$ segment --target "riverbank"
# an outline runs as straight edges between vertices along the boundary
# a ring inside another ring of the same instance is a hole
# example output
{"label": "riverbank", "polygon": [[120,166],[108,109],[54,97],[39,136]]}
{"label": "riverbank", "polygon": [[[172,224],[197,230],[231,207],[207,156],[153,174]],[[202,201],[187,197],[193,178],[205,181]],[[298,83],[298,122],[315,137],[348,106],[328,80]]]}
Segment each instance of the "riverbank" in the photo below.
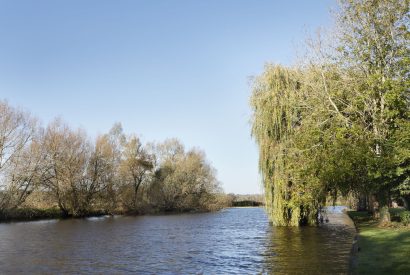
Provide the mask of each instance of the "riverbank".
{"label": "riverbank", "polygon": [[207,210],[209,211],[198,209],[177,210],[169,211],[151,211],[147,212],[129,211],[123,211],[117,210],[113,212],[110,212],[102,210],[93,210],[84,215],[80,216],[76,216],[70,215],[66,216],[62,213],[60,209],[56,208],[48,208],[44,209],[34,208],[18,208],[1,212],[0,213],[0,223],[14,222],[18,222],[25,221],[23,222],[43,220],[60,219],[77,219],[93,217],[110,216],[157,216],[166,215],[187,214],[191,214],[206,213],[211,212],[218,211],[225,208],[231,208],[229,207],[225,207],[213,211]]}
{"label": "riverbank", "polygon": [[352,267],[352,274],[410,274],[410,266],[409,262],[410,250],[410,227],[394,222],[390,225],[385,227],[380,227],[377,221],[373,220],[370,214],[366,212],[348,211],[348,214],[354,222],[358,231],[358,250],[355,254],[354,264]]}
{"label": "riverbank", "polygon": [[[218,196],[217,203],[203,208],[190,208],[164,209],[153,207],[149,207],[142,205],[135,210],[129,210],[119,207],[114,210],[92,209],[80,216],[75,216],[71,215],[65,216],[61,210],[56,205],[51,202],[48,204],[43,204],[39,207],[32,207],[32,205],[38,205],[38,200],[33,203],[29,203],[21,207],[0,211],[0,222],[27,221],[54,219],[81,218],[96,217],[107,215],[143,216],[146,215],[169,215],[187,213],[202,213],[219,211],[219,210],[232,207],[264,207],[263,203],[259,201],[261,195],[231,195],[219,194]],[[253,200],[243,200],[250,197]],[[46,197],[44,193],[42,199]]]}
{"label": "riverbank", "polygon": [[107,215],[109,215],[109,213],[105,211],[92,211],[81,217],[64,216],[60,209],[56,208],[48,208],[44,209],[34,208],[17,208],[15,209],[7,210],[0,213],[0,223],[5,222],[30,221],[44,220],[57,219],[78,218],[91,217],[97,217]]}
{"label": "riverbank", "polygon": [[233,202],[232,203],[232,207],[263,207],[264,205],[264,203],[257,201],[235,201]]}

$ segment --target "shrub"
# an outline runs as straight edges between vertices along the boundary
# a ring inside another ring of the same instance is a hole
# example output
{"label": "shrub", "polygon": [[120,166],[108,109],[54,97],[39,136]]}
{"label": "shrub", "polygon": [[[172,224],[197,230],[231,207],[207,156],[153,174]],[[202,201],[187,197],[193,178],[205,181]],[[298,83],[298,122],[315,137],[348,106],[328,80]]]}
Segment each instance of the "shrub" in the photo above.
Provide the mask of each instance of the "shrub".
{"label": "shrub", "polygon": [[403,224],[407,226],[409,223],[410,225],[410,211],[402,211],[404,212],[400,213],[400,219]]}
{"label": "shrub", "polygon": [[391,217],[391,221],[400,222],[401,220],[400,216],[402,212],[406,211],[406,209],[402,208],[390,208],[389,210]]}

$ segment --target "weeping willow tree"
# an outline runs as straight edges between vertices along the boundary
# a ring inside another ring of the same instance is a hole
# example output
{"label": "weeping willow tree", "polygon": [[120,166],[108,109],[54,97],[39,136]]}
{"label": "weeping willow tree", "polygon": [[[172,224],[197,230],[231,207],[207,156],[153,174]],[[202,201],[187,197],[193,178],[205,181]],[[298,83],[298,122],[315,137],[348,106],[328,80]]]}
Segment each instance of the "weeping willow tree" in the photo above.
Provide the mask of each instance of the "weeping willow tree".
{"label": "weeping willow tree", "polygon": [[252,133],[259,147],[259,166],[263,181],[268,212],[274,225],[293,226],[316,223],[318,212],[329,194],[336,198],[338,191],[344,196],[350,192],[375,197],[380,206],[387,208],[393,192],[406,186],[409,176],[409,157],[408,127],[410,119],[409,74],[410,0],[389,1],[367,0],[340,0],[340,10],[337,16],[338,28],[335,36],[327,46],[320,43],[309,45],[307,61],[294,68],[270,65],[266,67],[264,73],[255,79],[251,101],[253,112],[253,124]]}
{"label": "weeping willow tree", "polygon": [[364,126],[354,120],[354,97],[351,90],[345,88],[342,72],[330,64],[324,65],[313,64],[296,68],[283,67],[278,65],[267,65],[263,74],[255,79],[251,101],[253,112],[253,122],[252,134],[259,146],[259,167],[262,177],[265,193],[266,204],[270,218],[275,225],[282,226],[314,225],[318,223],[318,213],[324,205],[327,197],[331,196],[335,199],[339,193],[346,195],[353,190],[357,191],[367,187],[369,180],[367,170],[369,155],[370,141]]}
{"label": "weeping willow tree", "polygon": [[317,188],[320,183],[306,173],[305,151],[299,143],[300,139],[299,135],[303,134],[305,126],[303,121],[312,114],[305,101],[309,96],[303,85],[304,74],[298,70],[278,66],[268,65],[262,75],[255,80],[251,104],[254,112],[252,133],[259,146],[259,167],[262,175],[266,199],[266,203],[270,217],[274,224],[280,226],[297,226],[301,224],[315,224],[317,220],[317,213],[323,200],[323,191],[316,192],[322,188]]}

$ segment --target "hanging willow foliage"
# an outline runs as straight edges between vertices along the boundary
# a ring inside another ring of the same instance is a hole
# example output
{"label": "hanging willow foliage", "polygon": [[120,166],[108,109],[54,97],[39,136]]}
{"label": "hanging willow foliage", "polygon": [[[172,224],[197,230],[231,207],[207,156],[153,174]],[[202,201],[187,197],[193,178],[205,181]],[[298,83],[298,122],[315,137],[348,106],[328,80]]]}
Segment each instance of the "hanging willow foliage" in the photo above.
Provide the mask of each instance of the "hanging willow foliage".
{"label": "hanging willow foliage", "polygon": [[255,80],[251,100],[251,105],[253,109],[253,123],[252,134],[259,147],[259,165],[264,186],[266,203],[270,218],[275,225],[282,226],[297,226],[301,224],[315,224],[319,207],[323,196],[321,191],[316,193],[312,190],[320,190],[320,188],[311,189],[312,184],[320,184],[314,181],[310,181],[308,176],[302,178],[303,162],[301,150],[295,142],[302,126],[302,118],[307,115],[304,106],[306,95],[301,86],[303,74],[299,71],[278,66],[267,65],[264,73]]}
{"label": "hanging willow foliage", "polygon": [[262,75],[255,79],[251,101],[253,112],[253,123],[252,134],[259,147],[259,165],[262,176],[269,216],[275,225],[286,226],[296,226],[304,223],[316,224],[318,211],[325,202],[326,195],[331,194],[335,198],[338,192],[343,195],[353,192],[367,196],[374,194],[382,205],[387,203],[392,193],[408,182],[409,172],[407,143],[402,143],[402,136],[408,136],[409,102],[409,0],[391,1],[340,0],[337,34],[329,45],[323,45],[321,39],[308,43],[310,48],[306,60],[294,68],[268,65]]}

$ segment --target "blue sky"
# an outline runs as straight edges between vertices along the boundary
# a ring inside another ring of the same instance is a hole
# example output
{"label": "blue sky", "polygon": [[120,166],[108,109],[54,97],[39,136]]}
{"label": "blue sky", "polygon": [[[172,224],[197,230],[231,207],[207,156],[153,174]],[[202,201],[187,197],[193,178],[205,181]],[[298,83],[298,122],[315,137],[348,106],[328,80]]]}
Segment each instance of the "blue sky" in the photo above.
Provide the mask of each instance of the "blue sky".
{"label": "blue sky", "polygon": [[73,127],[82,127],[92,136],[107,132],[115,122],[121,122],[126,133],[136,133],[145,141],[159,141],[176,136],[188,147],[199,147],[205,151],[209,160],[218,171],[218,176],[226,192],[243,193],[261,193],[257,162],[258,156],[256,146],[250,135],[250,118],[249,97],[251,90],[249,78],[262,72],[264,64],[268,62],[290,64],[294,59],[297,47],[305,38],[306,30],[314,31],[321,26],[327,26],[332,22],[328,11],[335,5],[333,0],[304,1],[248,0],[159,0],[131,1],[85,0],[57,1],[53,0],[7,1],[0,0],[0,99],[7,99],[10,104],[28,109],[45,124],[59,115]]}

